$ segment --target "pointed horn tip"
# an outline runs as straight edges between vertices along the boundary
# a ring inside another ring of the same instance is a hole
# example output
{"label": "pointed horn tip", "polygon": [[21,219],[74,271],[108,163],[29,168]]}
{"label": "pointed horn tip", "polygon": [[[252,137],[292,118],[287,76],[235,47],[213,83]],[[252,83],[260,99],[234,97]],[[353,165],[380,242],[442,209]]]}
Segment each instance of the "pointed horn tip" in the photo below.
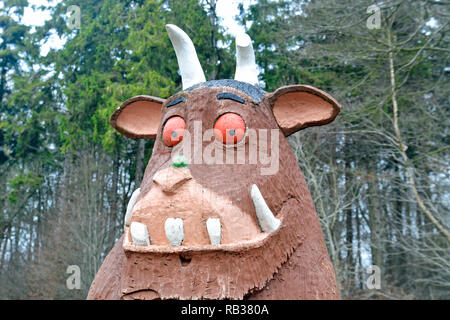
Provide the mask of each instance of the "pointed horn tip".
{"label": "pointed horn tip", "polygon": [[239,47],[246,48],[244,47],[249,47],[251,44],[251,39],[248,34],[244,33],[241,33],[236,36],[236,46]]}
{"label": "pointed horn tip", "polygon": [[251,188],[250,192],[252,197],[257,195],[260,194],[261,194],[259,190],[259,189],[256,184],[253,184],[251,187]]}
{"label": "pointed horn tip", "polygon": [[170,24],[166,24],[165,27],[167,31],[173,31],[177,29],[177,28],[179,29],[176,25]]}
{"label": "pointed horn tip", "polygon": [[166,30],[171,38],[172,40],[172,36],[184,38],[188,38],[190,40],[189,36],[180,28],[177,26],[173,24],[166,24],[165,26]]}

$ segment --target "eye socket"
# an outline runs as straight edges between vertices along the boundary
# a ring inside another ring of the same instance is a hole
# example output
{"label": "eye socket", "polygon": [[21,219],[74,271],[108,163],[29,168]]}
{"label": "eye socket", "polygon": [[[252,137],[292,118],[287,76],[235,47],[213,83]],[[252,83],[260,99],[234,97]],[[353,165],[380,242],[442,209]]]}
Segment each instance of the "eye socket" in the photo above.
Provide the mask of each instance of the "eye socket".
{"label": "eye socket", "polygon": [[216,139],[223,143],[228,144],[235,144],[240,141],[244,137],[245,131],[245,123],[241,116],[234,113],[225,113],[219,117],[216,121],[214,125],[214,132]]}
{"label": "eye socket", "polygon": [[169,118],[166,122],[164,126],[162,136],[163,134],[163,141],[167,146],[172,147],[176,145],[180,142],[182,141],[184,133],[186,126],[185,122],[183,118],[179,116],[175,116],[170,118]]}

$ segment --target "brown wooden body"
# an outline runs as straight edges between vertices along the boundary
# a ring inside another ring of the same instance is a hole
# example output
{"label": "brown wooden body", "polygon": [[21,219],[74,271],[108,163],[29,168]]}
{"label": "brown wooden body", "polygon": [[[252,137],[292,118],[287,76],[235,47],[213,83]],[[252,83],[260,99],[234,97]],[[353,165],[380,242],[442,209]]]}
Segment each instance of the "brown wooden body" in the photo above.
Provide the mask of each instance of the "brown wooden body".
{"label": "brown wooden body", "polygon": [[[274,175],[260,175],[261,164],[196,164],[191,158],[189,168],[192,180],[221,199],[225,199],[248,216],[253,225],[258,225],[249,191],[251,184],[257,184],[269,207],[276,217],[282,220],[281,228],[269,235],[263,235],[252,243],[238,243],[231,249],[204,249],[200,246],[193,246],[185,250],[181,248],[150,252],[144,250],[124,251],[123,242],[124,236],[118,241],[103,263],[89,291],[88,299],[304,299],[339,299],[339,294],[333,268],[328,255],[320,225],[311,196],[296,159],[284,135],[279,134],[279,170]],[[170,165],[170,159],[173,149],[167,147],[161,140],[161,131],[165,120],[174,115],[180,115],[186,120],[187,130],[194,132],[193,120],[201,120],[204,130],[213,126],[216,118],[224,112],[236,112],[244,118],[247,128],[258,129],[282,129],[286,135],[308,126],[325,124],[332,121],[339,111],[339,105],[329,96],[317,89],[305,86],[283,88],[273,94],[267,94],[259,101],[235,88],[224,86],[202,86],[177,94],[163,102],[161,120],[156,136],[155,146],[141,185],[140,207],[156,210],[152,203],[144,203],[145,197],[155,186],[152,179],[156,172]],[[321,107],[309,111],[307,118],[297,118],[293,129],[289,123],[284,128],[276,117],[276,99],[284,93],[285,107],[277,110],[292,117],[289,107],[291,98],[296,99],[295,95],[287,96],[290,91],[302,95],[309,91],[308,100],[301,107],[307,109],[310,105],[325,101],[329,107],[325,113]],[[233,93],[245,99],[246,105],[227,100],[218,101],[215,95],[224,91]],[[182,96],[187,101],[175,107],[166,108],[167,104]],[[182,201],[188,206],[191,201],[180,192],[173,201]],[[201,212],[203,208],[191,208],[192,215]],[[140,215],[137,209],[132,220]],[[203,142],[204,148],[210,142]],[[203,227],[195,225],[199,230]]]}

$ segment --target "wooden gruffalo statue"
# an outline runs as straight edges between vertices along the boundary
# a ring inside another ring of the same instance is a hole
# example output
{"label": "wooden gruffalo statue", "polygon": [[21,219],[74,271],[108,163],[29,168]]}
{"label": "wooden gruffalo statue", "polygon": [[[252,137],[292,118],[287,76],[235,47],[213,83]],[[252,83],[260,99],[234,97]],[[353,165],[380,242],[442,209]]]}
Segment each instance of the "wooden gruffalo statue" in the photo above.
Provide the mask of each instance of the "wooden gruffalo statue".
{"label": "wooden gruffalo statue", "polygon": [[111,123],[121,134],[134,139],[156,139],[152,156],[147,166],[141,186],[133,194],[127,208],[123,235],[105,259],[90,288],[87,299],[339,299],[339,294],[335,276],[312,199],[296,159],[285,137],[304,128],[327,124],[335,119],[341,108],[331,96],[316,88],[304,85],[293,85],[280,88],[269,94],[258,87],[258,74],[251,40],[245,33],[236,38],[237,65],[235,79],[206,81],[192,41],[182,30],[173,25],[165,26],[175,49],[182,78],[183,90],[167,99],[162,99],[150,96],[136,96],[124,102],[111,117]]}

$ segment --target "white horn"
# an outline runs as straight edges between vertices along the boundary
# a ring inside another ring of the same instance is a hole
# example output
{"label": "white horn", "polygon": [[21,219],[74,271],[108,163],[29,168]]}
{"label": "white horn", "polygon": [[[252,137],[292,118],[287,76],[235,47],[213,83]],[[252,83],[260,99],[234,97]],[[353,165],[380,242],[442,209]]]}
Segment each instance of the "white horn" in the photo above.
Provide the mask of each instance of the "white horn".
{"label": "white horn", "polygon": [[177,59],[181,74],[183,90],[188,88],[196,84],[201,83],[206,81],[203,70],[198,59],[194,45],[188,35],[178,27],[167,23],[166,28],[176,53]]}
{"label": "white horn", "polygon": [[274,216],[263,197],[258,187],[254,183],[251,187],[251,197],[253,201],[258,221],[263,232],[272,232],[277,230],[281,224],[281,221]]}
{"label": "white horn", "polygon": [[249,83],[256,86],[258,85],[258,72],[257,67],[255,61],[255,57],[253,48],[251,40],[249,36],[245,33],[241,33],[236,36],[236,65],[235,80]]}

